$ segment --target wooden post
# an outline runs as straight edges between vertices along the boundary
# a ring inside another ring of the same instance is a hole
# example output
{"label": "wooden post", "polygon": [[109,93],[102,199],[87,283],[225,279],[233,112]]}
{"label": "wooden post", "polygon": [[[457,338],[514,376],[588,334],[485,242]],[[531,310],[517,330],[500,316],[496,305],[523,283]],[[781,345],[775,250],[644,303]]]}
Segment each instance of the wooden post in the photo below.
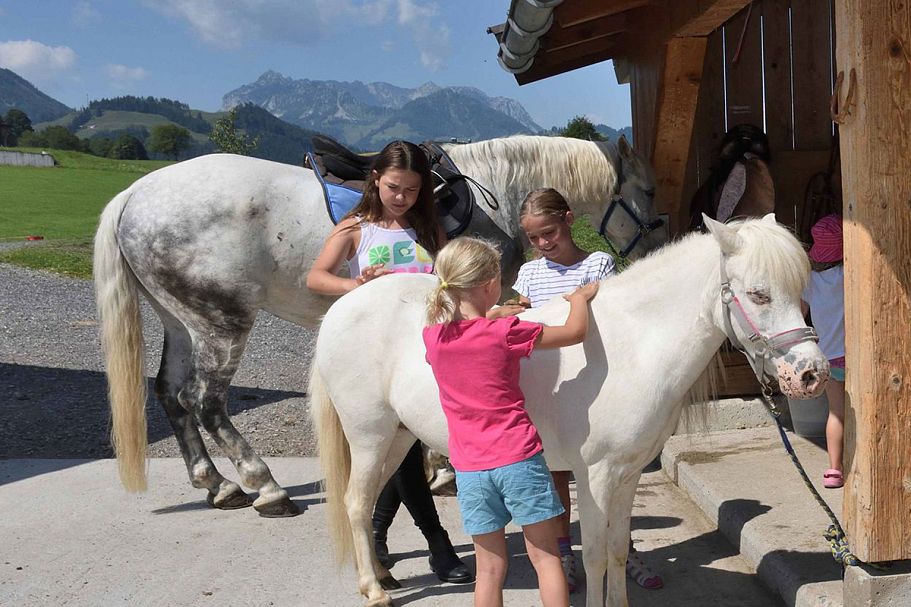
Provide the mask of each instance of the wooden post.
{"label": "wooden post", "polygon": [[682,201],[692,134],[701,80],[706,47],[706,37],[690,37],[686,38],[671,38],[666,45],[666,54],[657,105],[656,136],[652,160],[655,171],[657,185],[656,206],[659,213],[668,213],[670,219],[669,232],[672,236],[679,232],[681,225]]}
{"label": "wooden post", "polygon": [[[871,562],[911,559],[911,3],[894,0],[836,0],[837,68],[845,74],[839,109],[849,112],[840,129],[845,221],[845,277],[847,392],[848,396],[845,462],[847,473],[844,500],[844,524],[852,551],[862,560]],[[852,106],[846,106],[853,70],[856,74]]]}

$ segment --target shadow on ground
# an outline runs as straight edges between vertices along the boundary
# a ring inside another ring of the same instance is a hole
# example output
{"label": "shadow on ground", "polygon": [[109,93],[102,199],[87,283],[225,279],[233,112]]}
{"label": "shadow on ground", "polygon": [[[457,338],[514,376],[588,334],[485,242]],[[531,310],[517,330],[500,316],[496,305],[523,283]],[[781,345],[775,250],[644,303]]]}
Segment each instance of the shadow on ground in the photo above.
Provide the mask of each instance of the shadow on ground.
{"label": "shadow on ground", "polygon": [[[77,458],[92,459],[113,457],[109,434],[109,411],[106,392],[107,386],[104,374],[100,372],[0,363],[0,458]],[[228,411],[232,415],[294,397],[304,397],[303,393],[233,386],[229,392]],[[150,379],[149,386],[150,399],[147,405],[148,435],[150,444],[172,436],[172,431],[163,410],[155,400]],[[18,480],[6,478],[2,482]]]}

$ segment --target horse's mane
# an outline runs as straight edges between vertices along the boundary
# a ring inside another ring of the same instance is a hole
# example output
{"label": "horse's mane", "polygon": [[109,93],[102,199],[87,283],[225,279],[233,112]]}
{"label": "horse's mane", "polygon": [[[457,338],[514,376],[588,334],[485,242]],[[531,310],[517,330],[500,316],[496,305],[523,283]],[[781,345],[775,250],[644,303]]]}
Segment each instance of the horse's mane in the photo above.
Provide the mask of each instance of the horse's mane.
{"label": "horse's mane", "polygon": [[617,182],[617,172],[609,156],[609,149],[602,149],[594,142],[562,137],[516,135],[467,144],[448,144],[443,146],[457,166],[483,183],[521,184],[527,191],[543,187],[553,187],[563,194],[569,202],[601,200],[605,198],[605,192],[612,192]]}

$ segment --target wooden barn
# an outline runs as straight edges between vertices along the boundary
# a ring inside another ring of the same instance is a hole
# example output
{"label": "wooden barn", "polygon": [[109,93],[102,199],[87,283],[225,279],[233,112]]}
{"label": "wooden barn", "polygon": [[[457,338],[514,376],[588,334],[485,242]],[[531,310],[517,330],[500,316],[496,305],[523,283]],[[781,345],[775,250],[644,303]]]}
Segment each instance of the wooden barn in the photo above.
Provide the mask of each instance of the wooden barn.
{"label": "wooden barn", "polygon": [[[729,127],[746,122],[766,130],[771,151],[776,216],[805,236],[811,214],[828,205],[843,213],[845,224],[845,276],[847,383],[844,525],[852,551],[865,562],[911,560],[911,168],[911,4],[895,0],[511,0],[506,23],[489,28],[500,43],[499,62],[522,85],[612,58],[618,82],[630,84],[635,147],[651,158],[658,179],[657,210],[668,215],[672,235],[686,225],[690,198],[709,173],[723,135]],[[843,195],[837,195],[839,176]]]}

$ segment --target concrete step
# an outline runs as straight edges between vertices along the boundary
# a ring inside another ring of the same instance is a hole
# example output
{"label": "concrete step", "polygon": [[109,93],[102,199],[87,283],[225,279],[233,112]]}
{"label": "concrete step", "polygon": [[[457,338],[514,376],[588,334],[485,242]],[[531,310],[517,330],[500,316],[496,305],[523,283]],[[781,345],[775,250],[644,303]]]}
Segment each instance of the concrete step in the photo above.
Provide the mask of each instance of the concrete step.
{"label": "concrete step", "polygon": [[[721,531],[759,575],[760,579],[790,607],[843,607],[841,566],[833,560],[829,547],[822,534],[831,522],[808,489],[786,453],[776,428],[768,426],[759,428],[672,436],[660,457],[664,471]],[[822,488],[822,472],[829,467],[825,448],[790,432],[789,438],[801,463],[831,509],[840,517],[842,510],[842,491]]]}

